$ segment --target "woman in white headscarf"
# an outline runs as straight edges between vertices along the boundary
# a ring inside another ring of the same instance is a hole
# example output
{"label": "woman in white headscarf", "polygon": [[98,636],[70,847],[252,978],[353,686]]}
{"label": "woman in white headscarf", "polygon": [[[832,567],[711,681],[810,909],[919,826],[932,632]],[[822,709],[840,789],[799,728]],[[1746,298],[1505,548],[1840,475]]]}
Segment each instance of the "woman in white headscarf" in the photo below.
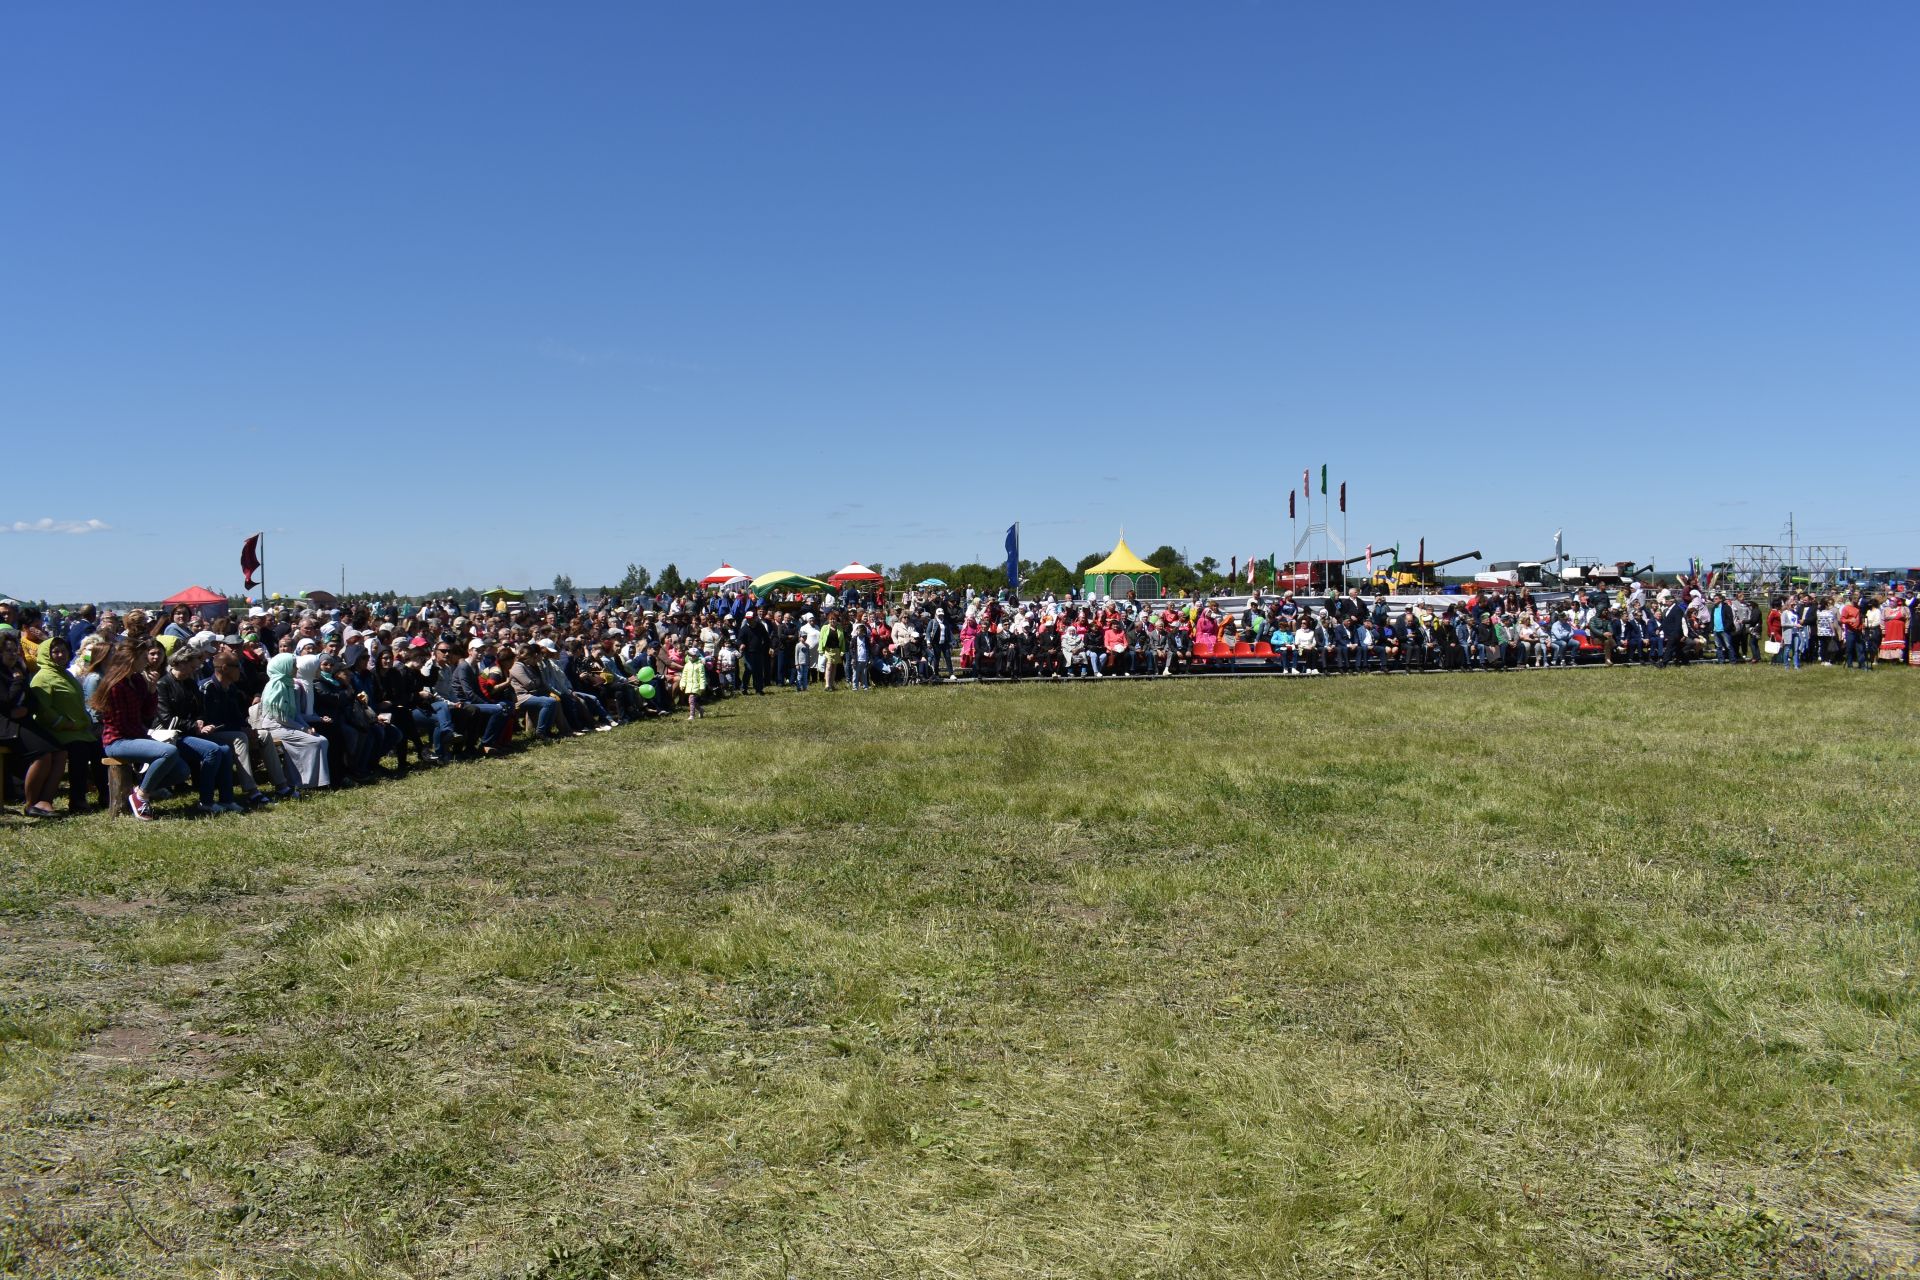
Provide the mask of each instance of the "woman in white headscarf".
{"label": "woman in white headscarf", "polygon": [[[256,709],[257,728],[282,750],[291,776],[291,792],[296,795],[304,788],[325,788],[331,784],[326,739],[310,731],[312,726],[310,693],[298,676],[299,667],[293,654],[277,654],[267,664],[268,679]],[[318,672],[320,659],[317,654],[298,661],[310,662],[312,671]]]}

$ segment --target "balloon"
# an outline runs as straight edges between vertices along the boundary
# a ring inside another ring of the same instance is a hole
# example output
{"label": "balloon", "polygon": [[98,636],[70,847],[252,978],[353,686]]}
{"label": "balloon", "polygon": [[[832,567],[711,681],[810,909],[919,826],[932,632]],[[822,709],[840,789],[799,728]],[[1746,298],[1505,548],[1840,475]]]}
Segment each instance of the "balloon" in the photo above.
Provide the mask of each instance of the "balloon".
{"label": "balloon", "polygon": [[654,680],[656,674],[654,669],[650,666],[643,666],[636,675],[637,680],[643,684],[648,683]]}
{"label": "balloon", "polygon": [[656,695],[655,687],[650,683],[639,685],[637,691],[640,698],[645,701],[650,701],[654,699]]}

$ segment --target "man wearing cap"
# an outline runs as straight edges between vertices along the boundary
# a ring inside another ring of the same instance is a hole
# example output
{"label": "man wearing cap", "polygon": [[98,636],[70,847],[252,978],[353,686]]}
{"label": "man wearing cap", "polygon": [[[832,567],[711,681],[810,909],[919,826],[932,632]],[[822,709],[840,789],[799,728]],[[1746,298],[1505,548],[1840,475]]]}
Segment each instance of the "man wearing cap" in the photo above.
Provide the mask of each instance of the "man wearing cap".
{"label": "man wearing cap", "polygon": [[484,639],[476,637],[468,643],[466,658],[456,662],[451,644],[443,640],[436,645],[432,662],[432,681],[435,697],[441,701],[435,705],[436,716],[442,713],[442,703],[447,715],[485,716],[485,724],[478,738],[484,754],[493,754],[494,744],[506,728],[509,708],[504,704],[486,701],[481,693],[479,676],[489,645]]}

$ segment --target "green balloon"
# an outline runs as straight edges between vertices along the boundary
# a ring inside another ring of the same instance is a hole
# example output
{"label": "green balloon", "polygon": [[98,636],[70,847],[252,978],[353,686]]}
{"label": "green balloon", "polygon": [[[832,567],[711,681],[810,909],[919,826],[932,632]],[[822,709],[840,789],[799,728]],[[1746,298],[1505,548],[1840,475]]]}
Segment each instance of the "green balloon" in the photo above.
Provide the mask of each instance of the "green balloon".
{"label": "green balloon", "polygon": [[641,699],[649,701],[653,699],[656,695],[655,687],[650,683],[639,685],[637,692]]}
{"label": "green balloon", "polygon": [[636,675],[637,680],[644,684],[651,682],[656,676],[655,670],[650,666],[643,666]]}

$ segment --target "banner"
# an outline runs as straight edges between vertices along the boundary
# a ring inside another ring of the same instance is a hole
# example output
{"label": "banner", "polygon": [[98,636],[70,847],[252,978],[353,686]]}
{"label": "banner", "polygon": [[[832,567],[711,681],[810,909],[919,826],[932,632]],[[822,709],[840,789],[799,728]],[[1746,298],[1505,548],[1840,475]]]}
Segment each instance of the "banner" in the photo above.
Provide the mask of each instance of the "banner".
{"label": "banner", "polygon": [[244,572],[244,589],[251,590],[257,585],[254,576],[261,566],[258,550],[263,533],[257,533],[245,540],[240,558],[240,566]]}
{"label": "banner", "polygon": [[1009,527],[1005,540],[1007,581],[1009,591],[1017,592],[1019,584],[1019,543],[1018,522]]}
{"label": "banner", "polygon": [[1347,508],[1346,505],[1346,482],[1343,482],[1339,487],[1339,495],[1338,504],[1340,512],[1345,513]]}
{"label": "banner", "polygon": [[1289,492],[1289,518],[1292,520],[1297,518],[1296,509],[1296,499],[1297,495],[1292,491]]}
{"label": "banner", "polygon": [[1328,493],[1328,468],[1327,464],[1323,464],[1321,470],[1320,487],[1320,491],[1323,497]]}

